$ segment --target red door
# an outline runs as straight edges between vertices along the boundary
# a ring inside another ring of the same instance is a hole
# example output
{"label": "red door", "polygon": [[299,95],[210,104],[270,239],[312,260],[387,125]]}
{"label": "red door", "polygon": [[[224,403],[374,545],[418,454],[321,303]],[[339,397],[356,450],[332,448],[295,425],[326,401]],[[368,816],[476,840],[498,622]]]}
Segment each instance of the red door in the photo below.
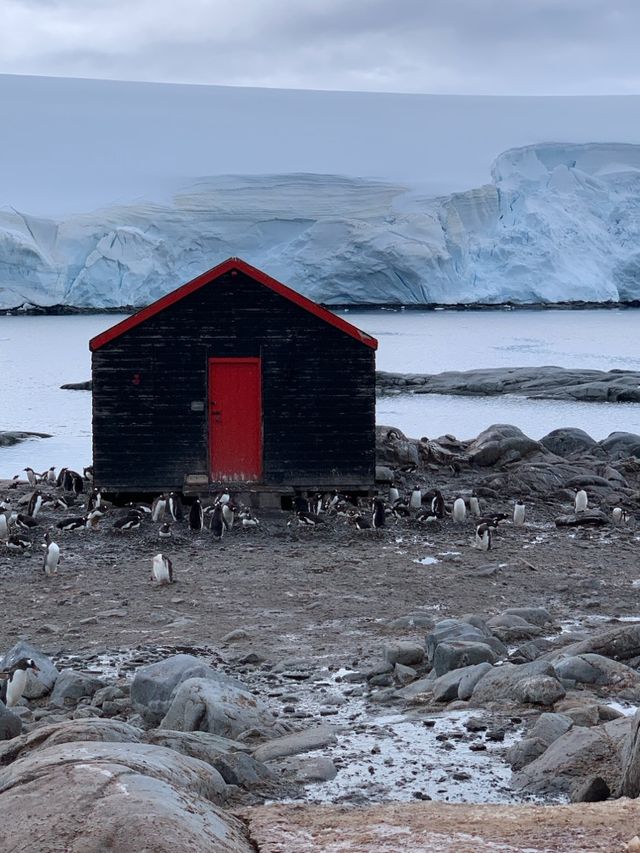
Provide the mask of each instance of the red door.
{"label": "red door", "polygon": [[262,472],[262,417],[261,394],[261,364],[259,358],[210,358],[209,364],[209,446],[211,479],[215,481],[242,482],[261,480]]}

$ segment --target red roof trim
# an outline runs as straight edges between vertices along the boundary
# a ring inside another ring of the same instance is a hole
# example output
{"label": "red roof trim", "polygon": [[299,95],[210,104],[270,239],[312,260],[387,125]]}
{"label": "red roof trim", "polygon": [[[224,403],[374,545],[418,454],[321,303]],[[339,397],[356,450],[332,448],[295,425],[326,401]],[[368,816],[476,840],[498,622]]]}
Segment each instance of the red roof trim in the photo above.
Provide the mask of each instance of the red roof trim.
{"label": "red roof trim", "polygon": [[238,258],[230,258],[175,290],[100,334],[91,339],[89,345],[91,350],[95,351],[148,319],[223,275],[233,270],[239,271],[267,287],[307,311],[375,350],[378,345],[377,340],[336,315],[242,260]]}

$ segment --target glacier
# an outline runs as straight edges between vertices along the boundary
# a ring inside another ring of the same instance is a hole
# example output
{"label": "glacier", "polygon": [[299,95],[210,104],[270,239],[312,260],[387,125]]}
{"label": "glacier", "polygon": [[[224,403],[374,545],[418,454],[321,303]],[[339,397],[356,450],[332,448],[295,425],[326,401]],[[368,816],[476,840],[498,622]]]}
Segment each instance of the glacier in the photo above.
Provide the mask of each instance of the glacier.
{"label": "glacier", "polygon": [[7,207],[0,209],[0,309],[24,306],[93,308],[142,307],[228,257],[239,256],[315,300],[330,305],[365,304],[430,305],[585,302],[625,302],[640,300],[640,145],[624,143],[539,143],[505,151],[492,163],[490,183],[435,197],[405,182],[313,173],[214,176],[192,181],[163,200],[140,200],[58,218],[32,215]]}

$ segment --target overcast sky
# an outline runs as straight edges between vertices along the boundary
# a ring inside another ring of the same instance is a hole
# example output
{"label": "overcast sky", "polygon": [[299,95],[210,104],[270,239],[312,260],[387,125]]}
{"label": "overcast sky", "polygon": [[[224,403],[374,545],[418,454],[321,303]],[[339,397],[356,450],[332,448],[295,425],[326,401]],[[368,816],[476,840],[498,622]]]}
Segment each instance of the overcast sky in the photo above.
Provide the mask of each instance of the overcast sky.
{"label": "overcast sky", "polygon": [[640,0],[2,0],[0,7],[0,73],[93,77],[112,79],[299,88],[464,94],[640,94]]}

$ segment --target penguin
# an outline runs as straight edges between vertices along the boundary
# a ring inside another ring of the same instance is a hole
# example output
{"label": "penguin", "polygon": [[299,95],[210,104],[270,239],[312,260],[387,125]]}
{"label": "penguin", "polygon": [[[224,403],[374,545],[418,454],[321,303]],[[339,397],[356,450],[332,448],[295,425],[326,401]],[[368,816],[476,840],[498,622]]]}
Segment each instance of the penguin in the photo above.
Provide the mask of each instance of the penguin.
{"label": "penguin", "polygon": [[50,534],[47,532],[44,537],[45,543],[45,550],[43,564],[43,568],[44,574],[48,577],[56,574],[60,558],[60,550],[58,545],[52,541]]}
{"label": "penguin", "polygon": [[491,539],[492,541],[491,527],[487,524],[480,524],[476,527],[475,536],[474,547],[484,551],[487,551],[491,549]]}
{"label": "penguin", "polygon": [[142,520],[146,515],[150,517],[152,513],[151,506],[147,504],[143,503],[138,503],[128,502],[125,506],[130,512],[135,513],[139,515]]}
{"label": "penguin", "polygon": [[34,660],[30,658],[21,658],[12,666],[7,670],[0,672],[0,677],[3,681],[0,691],[0,699],[4,702],[7,707],[12,707],[18,704],[22,697],[27,681],[27,670],[31,669],[35,672],[40,671]]}
{"label": "penguin", "polygon": [[216,502],[223,505],[224,504],[229,503],[231,499],[230,493],[226,492],[224,492],[218,497]]}
{"label": "penguin", "polygon": [[629,521],[629,516],[628,512],[621,507],[614,507],[612,511],[612,522],[616,525],[625,524]]}
{"label": "penguin", "polygon": [[55,483],[56,487],[63,488],[65,481],[67,468],[62,467],[58,473]]}
{"label": "penguin", "polygon": [[514,505],[513,520],[514,525],[519,526],[524,525],[525,519],[525,505],[523,501],[517,500]]}
{"label": "penguin", "polygon": [[376,496],[373,501],[372,523],[373,529],[379,529],[385,526],[386,518],[385,505],[382,499]]}
{"label": "penguin", "polygon": [[309,512],[300,511],[295,514],[300,527],[307,527],[311,528],[315,527],[319,524],[324,524],[324,520],[317,514]]}
{"label": "penguin", "polygon": [[317,492],[313,499],[313,503],[311,509],[316,515],[320,515],[323,512],[324,506],[323,507],[324,497],[321,492]]}
{"label": "penguin", "polygon": [[389,503],[393,505],[395,503],[400,499],[400,494],[398,489],[394,483],[392,482],[389,487]]}
{"label": "penguin", "polygon": [[6,510],[11,510],[12,504],[12,502],[10,498],[3,498],[5,499],[0,499],[0,512],[4,512]]}
{"label": "penguin", "polygon": [[196,498],[192,504],[189,513],[189,517],[188,521],[190,530],[197,531],[202,530],[203,524],[203,511],[201,502],[199,498]]}
{"label": "penguin", "polygon": [[235,519],[235,510],[236,508],[234,504],[229,502],[221,505],[222,509],[222,516],[223,522],[227,531],[230,531],[233,527]]}
{"label": "penguin", "polygon": [[15,521],[15,525],[20,528],[24,530],[29,530],[38,525],[37,520],[30,515],[26,514],[19,513],[16,517]]}
{"label": "penguin", "polygon": [[239,515],[241,520],[241,524],[243,531],[257,530],[260,525],[259,520],[248,510],[243,510]]}
{"label": "penguin", "polygon": [[466,516],[466,506],[463,497],[457,497],[454,502],[453,506],[452,515],[455,522],[460,523],[464,523]]}
{"label": "penguin", "polygon": [[32,494],[27,507],[27,514],[35,520],[42,506],[43,498],[41,491],[42,490],[36,489]]}
{"label": "penguin", "polygon": [[94,476],[93,470],[93,466],[87,466],[83,468],[83,477],[89,482],[93,482]]}
{"label": "penguin", "polygon": [[113,525],[114,530],[118,531],[133,530],[138,530],[141,524],[141,519],[139,515],[134,512],[115,521]]}
{"label": "penguin", "polygon": [[6,544],[8,550],[14,553],[24,553],[32,547],[31,541],[19,535],[14,534],[9,537]]}
{"label": "penguin", "polygon": [[371,523],[359,513],[356,513],[353,517],[353,523],[358,531],[371,530]]}
{"label": "penguin", "polygon": [[72,479],[70,492],[71,490],[77,496],[84,492],[84,484],[83,479],[80,474],[74,471],[69,472]]}
{"label": "penguin", "polygon": [[95,509],[99,509],[101,505],[102,499],[101,492],[96,486],[92,491],[88,499],[87,506],[88,511]]}
{"label": "penguin", "polygon": [[152,578],[160,585],[170,584],[174,582],[173,575],[173,566],[172,561],[161,553],[160,553],[153,557],[152,566]]}
{"label": "penguin", "polygon": [[438,522],[439,520],[438,516],[431,509],[424,508],[416,515],[416,520],[419,524],[434,523]]}
{"label": "penguin", "polygon": [[9,528],[8,523],[7,516],[4,512],[0,512],[0,540],[6,541],[9,536]]}
{"label": "penguin", "polygon": [[575,499],[575,513],[583,512],[587,509],[588,503],[588,497],[587,493],[584,489],[576,490]]}
{"label": "penguin", "polygon": [[431,510],[435,513],[436,517],[440,519],[444,518],[445,514],[445,505],[443,496],[440,490],[436,489],[434,496],[431,503]]}
{"label": "penguin", "polygon": [[210,525],[210,529],[215,539],[221,540],[225,532],[226,528],[223,520],[222,511],[222,506],[218,503],[214,508],[211,514]]}
{"label": "penguin", "polygon": [[75,496],[62,495],[54,500],[54,506],[60,508],[67,509],[73,506],[77,503]]}
{"label": "penguin", "polygon": [[507,519],[507,515],[504,513],[494,513],[494,514],[478,518],[477,520],[477,525],[481,525],[485,524],[494,530],[498,529],[499,522]]}
{"label": "penguin", "polygon": [[65,531],[75,531],[87,528],[87,516],[78,516],[64,519],[56,523],[56,528]]}
{"label": "penguin", "polygon": [[400,499],[394,503],[392,507],[392,511],[393,515],[397,518],[406,518],[410,517],[411,513],[408,502],[404,500]]}
{"label": "penguin", "polygon": [[57,482],[57,478],[55,472],[55,466],[51,466],[48,470],[46,476],[47,484],[55,486]]}
{"label": "penguin", "polygon": [[27,467],[23,469],[26,473],[29,484],[34,488],[38,482],[36,473],[31,467]]}
{"label": "penguin", "polygon": [[171,529],[171,525],[165,521],[161,526],[158,534],[160,538],[170,538],[172,534]]}
{"label": "penguin", "polygon": [[410,497],[409,504],[410,508],[415,511],[421,508],[422,504],[422,493],[420,488],[417,484],[413,489]]}
{"label": "penguin", "polygon": [[152,502],[152,522],[160,522],[163,520],[167,505],[167,496],[163,493]]}
{"label": "penguin", "polygon": [[158,585],[166,585],[174,583],[173,570],[173,565],[172,561],[161,553],[159,553],[153,557],[152,564],[152,579],[155,580]]}
{"label": "penguin", "polygon": [[294,495],[293,502],[294,508],[296,512],[310,512],[311,510],[308,499],[302,495]]}
{"label": "penguin", "polygon": [[181,501],[179,495],[174,492],[170,492],[168,499],[167,507],[170,515],[173,521],[180,521],[183,517],[183,510]]}
{"label": "penguin", "polygon": [[480,507],[479,500],[474,490],[469,500],[469,506],[471,513],[474,517],[480,517]]}

